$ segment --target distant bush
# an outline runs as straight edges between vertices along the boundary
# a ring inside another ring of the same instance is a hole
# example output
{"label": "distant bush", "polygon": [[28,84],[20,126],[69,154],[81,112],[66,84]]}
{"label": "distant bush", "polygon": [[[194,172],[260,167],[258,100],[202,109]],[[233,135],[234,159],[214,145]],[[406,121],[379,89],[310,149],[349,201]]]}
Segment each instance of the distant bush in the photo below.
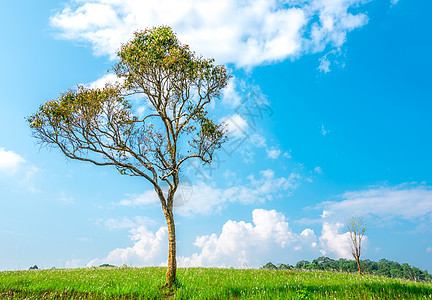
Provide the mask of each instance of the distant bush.
{"label": "distant bush", "polygon": [[[423,271],[406,263],[403,264],[385,259],[381,259],[377,263],[368,259],[366,260],[360,260],[362,271],[367,274],[378,275],[393,278],[400,278],[415,281],[432,282],[432,275],[425,271]],[[319,257],[311,262],[304,260],[298,262],[294,267],[289,265],[283,264],[276,266],[270,262],[263,266],[262,268],[266,269],[283,270],[287,269],[308,270],[319,270],[334,271],[354,273],[358,271],[356,261],[344,259],[334,260],[327,257]]]}
{"label": "distant bush", "polygon": [[98,267],[116,267],[118,266],[107,264],[103,264]]}
{"label": "distant bush", "polygon": [[38,266],[36,265],[32,266],[28,269],[31,270],[38,270]]}

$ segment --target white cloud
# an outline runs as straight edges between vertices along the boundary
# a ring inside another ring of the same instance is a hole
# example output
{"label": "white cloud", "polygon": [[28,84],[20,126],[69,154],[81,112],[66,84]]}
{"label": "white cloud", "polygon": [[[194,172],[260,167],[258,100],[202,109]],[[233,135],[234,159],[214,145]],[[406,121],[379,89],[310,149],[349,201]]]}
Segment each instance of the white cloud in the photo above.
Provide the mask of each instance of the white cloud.
{"label": "white cloud", "polygon": [[[221,211],[226,208],[229,204],[234,202],[244,204],[263,203],[270,200],[284,196],[289,196],[292,191],[299,185],[300,175],[293,172],[287,177],[275,177],[273,170],[265,170],[260,172],[260,175],[257,179],[254,175],[248,175],[246,183],[228,187],[227,189],[218,188],[211,184],[204,181],[200,181],[195,184],[188,187],[188,195],[186,201],[175,208],[175,212],[181,215],[191,215],[195,214],[210,215]],[[149,190],[140,195],[133,195],[128,199],[120,201],[119,205],[131,207],[153,205],[159,202],[153,190]],[[230,176],[236,175],[231,172]]]}
{"label": "white cloud", "polygon": [[152,189],[148,190],[141,194],[133,194],[127,195],[128,199],[124,199],[119,202],[119,205],[124,206],[133,206],[131,207],[150,205],[155,205],[159,203],[160,201],[156,194],[156,192]]}
{"label": "white cloud", "polygon": [[256,203],[262,203],[284,196],[289,196],[291,191],[298,187],[300,176],[296,173],[292,173],[287,177],[282,177],[276,178],[274,172],[270,170],[260,171],[260,177],[256,178],[252,175],[247,177],[248,182],[245,184],[240,184],[224,189],[217,188],[202,181],[193,186],[193,192],[190,201],[184,205],[177,208],[176,213],[183,215],[188,215],[197,214],[208,215],[222,211],[225,208],[231,203],[251,204]]}
{"label": "white cloud", "polygon": [[290,159],[292,158],[291,154],[288,152],[284,152],[283,155],[283,157]]}
{"label": "white cloud", "polygon": [[[293,250],[300,242],[311,238],[311,236],[299,235],[294,234],[291,230],[283,215],[273,210],[255,209],[252,213],[253,224],[242,221],[237,222],[229,220],[223,225],[221,235],[214,234],[202,236],[196,238],[194,245],[200,248],[200,253],[195,253],[189,257],[182,257],[178,260],[180,265],[191,266],[243,267],[248,266],[256,267],[261,266],[270,261],[287,259],[287,255],[289,248]],[[315,237],[312,231],[312,239]]]}
{"label": "white cloud", "polygon": [[114,84],[119,82],[119,78],[114,74],[113,73],[109,73],[94,81],[88,84],[86,84],[86,87],[93,89],[97,89],[96,88],[100,89],[104,88],[106,84]]}
{"label": "white cloud", "polygon": [[266,139],[261,135],[257,133],[254,133],[254,134],[250,136],[249,142],[256,147],[261,148],[266,147]]}
{"label": "white cloud", "polygon": [[314,168],[314,172],[317,174],[322,174],[322,170],[321,167],[317,166]]}
{"label": "white cloud", "polygon": [[17,172],[20,167],[24,162],[25,164],[25,159],[18,154],[17,154],[12,151],[7,151],[3,148],[0,148],[0,173],[6,174],[7,175],[11,175]]}
{"label": "white cloud", "polygon": [[432,253],[432,247],[427,247],[426,250],[427,253]]}
{"label": "white cloud", "polygon": [[[322,229],[322,234],[319,240],[320,245],[321,249],[321,253],[324,255],[334,254],[338,258],[352,259],[352,256],[350,250],[350,239],[349,232],[339,233],[340,230],[345,227],[343,223],[330,223],[324,222]],[[366,239],[366,236],[363,238]]]}
{"label": "white cloud", "polygon": [[323,217],[323,219],[328,217],[332,214],[334,214],[332,212],[325,210],[324,210],[321,216],[322,219]]}
{"label": "white cloud", "polygon": [[[217,267],[259,267],[270,261],[274,263],[294,263],[301,259],[316,257],[321,254],[347,258],[350,258],[349,233],[339,233],[342,227],[341,223],[323,223],[322,236],[318,237],[312,229],[306,228],[300,233],[293,232],[283,214],[274,210],[254,209],[252,213],[252,222],[227,220],[222,227],[220,234],[214,233],[196,237],[194,244],[199,250],[189,256],[183,256],[178,252],[178,265],[189,267],[194,266]],[[160,227],[154,234],[143,225],[130,231],[131,235],[132,246],[113,250],[104,258],[91,260],[86,266],[96,266],[107,263],[119,266],[125,264],[129,266],[145,266],[166,265],[168,246],[167,227]]]}
{"label": "white cloud", "polygon": [[233,114],[235,115],[229,116],[219,121],[222,123],[226,124],[228,130],[228,134],[231,135],[236,138],[240,138],[245,136],[247,135],[247,131],[248,123],[243,117],[238,114]]}
{"label": "white cloud", "polygon": [[167,228],[163,227],[159,228],[156,233],[151,232],[144,226],[140,226],[137,228],[131,230],[131,239],[134,243],[133,247],[120,248],[110,251],[106,257],[101,259],[94,259],[87,264],[88,267],[93,266],[98,266],[102,264],[110,264],[118,266],[125,264],[129,266],[151,266],[160,265],[164,263],[166,264],[168,247],[167,236]]}
{"label": "white cloud", "polygon": [[361,191],[347,192],[341,196],[342,200],[338,201],[326,202],[322,203],[317,207],[324,207],[326,211],[332,211],[335,218],[341,218],[341,216],[349,217],[358,214],[364,217],[368,215],[372,215],[389,218],[398,217],[408,220],[412,220],[420,218],[424,216],[432,216],[432,188],[425,186],[415,186],[411,187],[406,185],[400,185],[392,187],[376,187]]}
{"label": "white cloud", "polygon": [[81,259],[74,259],[66,261],[65,266],[65,268],[78,268],[83,267],[83,263]]}
{"label": "white cloud", "polygon": [[25,190],[34,193],[39,192],[39,190],[35,185],[35,176],[39,170],[38,168],[26,162],[24,158],[18,154],[12,151],[8,151],[3,148],[0,148],[0,180],[6,182],[6,184],[1,184],[0,188],[4,187],[15,191],[20,190]]}
{"label": "white cloud", "polygon": [[281,152],[281,150],[273,147],[269,149],[266,149],[267,155],[268,157],[272,159],[276,159],[280,156]]}
{"label": "white cloud", "polygon": [[326,130],[323,124],[321,127],[322,136],[323,135],[324,136],[330,132],[330,130]]}
{"label": "white cloud", "polygon": [[352,14],[351,9],[359,6],[367,1],[361,0],[332,0],[290,1],[283,3],[273,0],[255,1],[251,0],[241,1],[219,0],[200,1],[196,0],[184,1],[167,0],[150,2],[137,0],[98,0],[84,1],[70,1],[65,9],[51,17],[51,25],[59,29],[63,38],[89,42],[96,55],[108,55],[114,59],[116,50],[131,37],[133,31],[163,24],[170,24],[179,35],[180,40],[190,45],[192,49],[206,56],[215,57],[218,63],[233,63],[239,67],[250,67],[265,63],[271,63],[298,56],[305,53],[323,51],[328,44],[332,47],[341,47],[346,40],[346,34],[353,29],[361,27],[367,23],[367,16],[363,13]]}
{"label": "white cloud", "polygon": [[270,261],[277,262],[284,262],[291,261],[293,255],[298,256],[298,251],[304,248],[307,251],[313,248],[313,244],[317,239],[312,229],[306,229],[300,234],[293,233],[285,219],[284,215],[273,210],[255,209],[252,213],[253,223],[248,223],[241,221],[235,221],[229,220],[224,224],[220,235],[214,234],[202,236],[196,238],[194,245],[201,250],[189,257],[183,257],[179,258],[179,264],[186,266],[229,267],[259,267]]}
{"label": "white cloud", "polygon": [[323,56],[325,57],[320,58],[320,63],[318,67],[318,68],[321,72],[326,73],[330,72],[330,64],[331,64],[327,56]]}
{"label": "white cloud", "polygon": [[232,108],[234,108],[238,107],[241,103],[241,96],[237,90],[238,88],[238,81],[239,80],[234,77],[233,77],[229,79],[227,87],[224,89],[223,94],[222,103],[226,104]]}

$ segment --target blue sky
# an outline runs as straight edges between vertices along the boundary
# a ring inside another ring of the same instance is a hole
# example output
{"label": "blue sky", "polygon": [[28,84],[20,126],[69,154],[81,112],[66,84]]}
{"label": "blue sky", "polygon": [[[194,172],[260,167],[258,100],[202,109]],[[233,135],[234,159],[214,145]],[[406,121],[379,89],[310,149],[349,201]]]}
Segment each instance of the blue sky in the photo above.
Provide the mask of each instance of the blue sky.
{"label": "blue sky", "polygon": [[39,148],[24,118],[34,113],[41,104],[80,84],[96,86],[113,79],[107,71],[115,61],[115,51],[130,38],[133,31],[163,24],[170,25],[182,41],[199,53],[229,67],[233,77],[223,96],[210,111],[219,120],[229,124],[231,142],[225,145],[211,169],[190,165],[184,171],[185,184],[179,199],[187,203],[176,208],[178,259],[180,266],[258,267],[268,262],[293,264],[302,259],[311,260],[321,255],[350,258],[345,222],[357,213],[364,218],[367,228],[363,259],[377,260],[384,258],[404,262],[432,271],[432,163],[431,152],[432,130],[431,37],[430,1],[363,1],[359,0],[305,1],[181,1],[166,0],[155,3],[135,0],[81,1],[5,2],[0,5],[0,83],[0,270],[25,269],[35,264],[41,267],[79,267],[110,263],[118,265],[151,266],[165,264],[167,255],[167,232],[163,215],[149,185],[143,179],[120,176],[115,170],[67,160],[55,149]]}

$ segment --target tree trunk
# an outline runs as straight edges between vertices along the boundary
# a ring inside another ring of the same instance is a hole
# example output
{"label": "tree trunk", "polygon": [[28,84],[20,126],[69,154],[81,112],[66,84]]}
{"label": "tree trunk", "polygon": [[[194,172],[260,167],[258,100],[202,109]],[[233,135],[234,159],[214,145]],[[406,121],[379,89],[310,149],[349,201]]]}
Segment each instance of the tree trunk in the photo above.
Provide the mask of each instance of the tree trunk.
{"label": "tree trunk", "polygon": [[171,287],[175,282],[177,265],[176,260],[176,247],[175,226],[174,219],[172,209],[170,212],[169,210],[165,212],[165,215],[168,228],[169,242],[168,263],[168,267],[166,275],[166,283],[168,287]]}
{"label": "tree trunk", "polygon": [[357,264],[360,276],[362,274],[361,269],[360,263],[359,259],[356,259]]}

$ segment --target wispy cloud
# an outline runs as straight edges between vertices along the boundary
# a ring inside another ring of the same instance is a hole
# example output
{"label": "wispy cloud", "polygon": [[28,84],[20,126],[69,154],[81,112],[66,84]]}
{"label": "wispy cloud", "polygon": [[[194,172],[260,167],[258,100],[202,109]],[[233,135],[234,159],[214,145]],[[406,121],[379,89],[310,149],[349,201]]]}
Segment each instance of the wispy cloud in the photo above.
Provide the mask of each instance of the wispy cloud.
{"label": "wispy cloud", "polygon": [[65,192],[61,192],[57,200],[58,201],[64,204],[75,204],[75,199],[71,196],[70,196]]}
{"label": "wispy cloud", "polygon": [[373,215],[388,218],[401,218],[407,220],[417,220],[423,217],[432,215],[432,187],[426,186],[412,186],[408,184],[403,184],[396,186],[389,186],[373,187],[365,190],[346,192],[340,196],[341,201],[334,201],[324,202],[318,205],[317,208],[322,208],[326,211],[331,212],[332,217],[339,218],[342,216],[352,216],[358,214],[362,216]]}
{"label": "wispy cloud", "polygon": [[139,206],[154,205],[158,204],[160,200],[158,198],[154,190],[148,190],[141,194],[131,194],[127,195],[127,198],[120,201],[118,205],[125,206],[133,206],[131,207]]}
{"label": "wispy cloud", "polygon": [[[226,188],[227,189],[218,188],[204,181],[200,181],[193,185],[188,187],[189,191],[188,198],[183,200],[184,205],[176,207],[176,213],[187,216],[196,214],[209,215],[220,212],[224,209],[231,203],[251,204],[256,203],[263,203],[270,200],[284,196],[288,196],[300,183],[301,176],[295,172],[286,177],[276,177],[272,170],[265,170],[260,172],[258,178],[250,174],[247,178],[247,182]],[[121,201],[120,204],[126,206],[141,206],[150,205],[154,203],[156,196],[154,191],[150,190],[141,195],[136,195],[131,199]]]}
{"label": "wispy cloud", "polygon": [[78,268],[83,267],[83,261],[80,259],[72,259],[65,262],[65,268]]}
{"label": "wispy cloud", "polygon": [[273,147],[269,148],[271,149],[266,149],[267,155],[269,158],[274,159],[280,158],[279,157],[281,153],[281,150],[277,148]]}
{"label": "wispy cloud", "polygon": [[138,216],[131,218],[125,216],[123,217],[115,218],[101,219],[97,221],[98,224],[102,224],[101,223],[109,229],[113,230],[114,229],[127,229],[136,228],[140,226],[147,226],[156,225],[157,223],[156,221],[148,217],[142,216]]}
{"label": "wispy cloud", "polygon": [[396,4],[400,1],[398,0],[390,0],[391,6],[397,5]]}
{"label": "wispy cloud", "polygon": [[321,128],[321,132],[323,136],[327,135],[330,131],[331,130],[325,129],[324,125],[322,125]]}

